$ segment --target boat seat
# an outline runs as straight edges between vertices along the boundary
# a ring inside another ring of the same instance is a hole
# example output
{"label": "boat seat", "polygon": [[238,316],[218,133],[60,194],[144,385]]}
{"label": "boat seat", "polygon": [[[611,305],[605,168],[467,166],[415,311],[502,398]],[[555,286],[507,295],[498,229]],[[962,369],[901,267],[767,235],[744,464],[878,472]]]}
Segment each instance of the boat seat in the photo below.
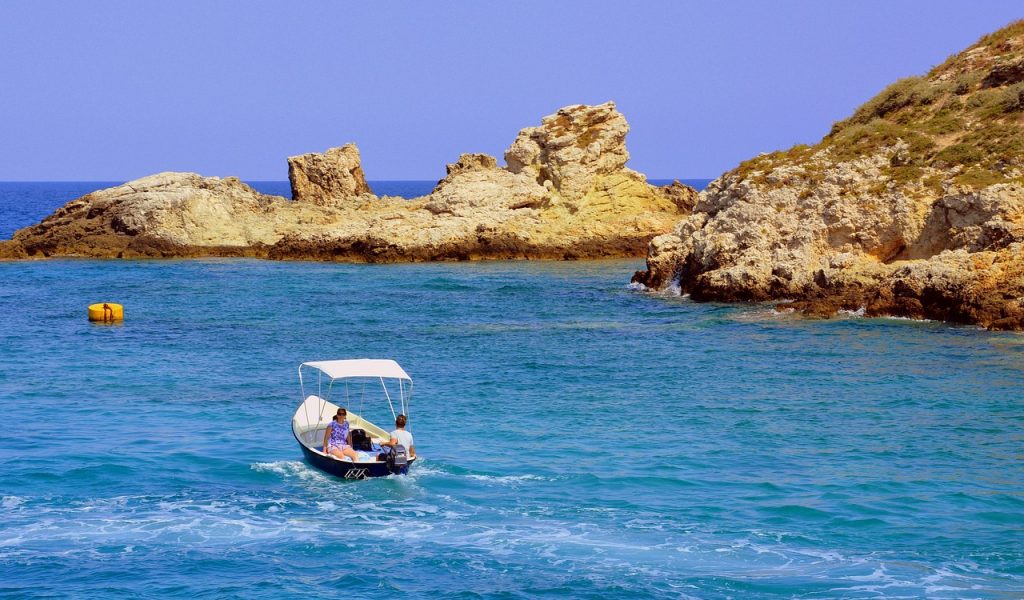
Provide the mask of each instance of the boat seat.
{"label": "boat seat", "polygon": [[[371,452],[361,451],[356,451],[360,456],[358,463],[377,462],[383,462],[378,460],[377,459],[377,455],[383,450],[375,444],[374,447],[377,449]],[[311,448],[321,454],[325,454],[322,451],[320,445]]]}

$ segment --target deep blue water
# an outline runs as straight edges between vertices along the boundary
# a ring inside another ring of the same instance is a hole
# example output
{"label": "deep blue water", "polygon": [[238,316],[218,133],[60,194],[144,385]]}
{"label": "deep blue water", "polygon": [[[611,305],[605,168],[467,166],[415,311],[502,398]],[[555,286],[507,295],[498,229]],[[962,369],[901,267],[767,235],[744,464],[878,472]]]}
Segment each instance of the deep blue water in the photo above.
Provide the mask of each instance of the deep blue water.
{"label": "deep blue water", "polygon": [[[725,306],[636,292],[625,285],[640,261],[500,262],[403,265],[355,265],[234,260],[150,261],[50,260],[0,263],[0,598],[254,598],[403,596],[470,598],[876,598],[881,597],[1018,598],[1024,591],[1024,336],[925,322],[855,317],[816,322],[775,313],[767,306]],[[423,460],[408,477],[349,483],[322,475],[303,463],[288,422],[300,398],[295,369],[304,360],[363,356],[396,358],[417,381],[410,422]],[[122,326],[91,325],[84,318],[88,303],[113,300],[125,304],[127,319]]]}

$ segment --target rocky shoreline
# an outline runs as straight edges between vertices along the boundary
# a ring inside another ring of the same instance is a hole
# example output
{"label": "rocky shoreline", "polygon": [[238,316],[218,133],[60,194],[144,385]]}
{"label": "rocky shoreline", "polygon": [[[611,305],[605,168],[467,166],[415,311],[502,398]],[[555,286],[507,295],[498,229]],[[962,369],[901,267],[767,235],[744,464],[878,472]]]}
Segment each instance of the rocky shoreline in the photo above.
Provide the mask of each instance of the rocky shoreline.
{"label": "rocky shoreline", "polygon": [[840,310],[858,311],[868,316],[892,315],[980,325],[992,329],[1024,330],[1024,20],[991,34],[922,77],[899,80],[839,124],[818,144],[758,156],[715,180],[701,194],[693,212],[670,232],[651,241],[646,269],[632,279],[654,289],[675,288],[697,300],[740,301],[773,301],[811,315],[828,317]]}
{"label": "rocky shoreline", "polygon": [[260,194],[236,178],[203,177],[193,173],[160,173],[72,200],[37,225],[18,230],[9,242],[0,242],[0,258],[38,258],[64,256],[124,258],[155,258],[220,256],[361,262],[389,262],[490,259],[566,259],[643,256],[652,237],[670,230],[695,205],[698,192],[679,183],[658,187],[625,166],[629,158],[625,140],[630,126],[612,102],[594,106],[573,105],[543,119],[540,126],[522,129],[505,154],[506,167],[499,167],[495,158],[484,154],[465,154],[447,167],[447,175],[428,196],[412,199],[375,196],[366,181],[355,144],[288,158],[292,199]]}
{"label": "rocky shoreline", "polygon": [[430,194],[414,199],[375,196],[367,183],[355,144],[287,158],[293,199],[260,194],[235,178],[203,177],[193,173],[160,173],[78,198],[0,245],[0,258],[16,259],[67,256],[132,258],[224,256],[292,260],[379,262],[499,259],[572,259],[647,256],[647,268],[632,278],[649,289],[676,289],[696,300],[771,302],[822,318],[844,311],[974,324],[993,329],[1024,330],[1024,20],[989,35],[923,76],[899,80],[838,124],[818,144],[760,155],[717,178],[702,193],[679,183],[659,187],[626,166],[628,124],[612,103],[568,106],[520,132],[504,154],[505,166],[486,154],[462,154]]}

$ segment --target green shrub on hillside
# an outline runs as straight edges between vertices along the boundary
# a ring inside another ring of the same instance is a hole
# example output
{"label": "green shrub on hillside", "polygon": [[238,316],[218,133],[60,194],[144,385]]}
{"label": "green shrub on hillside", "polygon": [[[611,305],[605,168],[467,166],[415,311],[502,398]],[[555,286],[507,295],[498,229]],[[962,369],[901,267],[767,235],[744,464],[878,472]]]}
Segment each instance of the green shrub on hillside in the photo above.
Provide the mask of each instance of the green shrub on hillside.
{"label": "green shrub on hillside", "polygon": [[939,112],[936,116],[922,124],[923,131],[935,135],[944,135],[957,132],[963,130],[965,124],[963,119],[957,115],[946,112]]}
{"label": "green shrub on hillside", "polygon": [[874,153],[881,148],[894,146],[901,140],[908,144],[907,151],[911,157],[917,157],[926,153],[934,147],[934,143],[930,138],[902,125],[890,122],[881,118],[876,118],[867,124],[855,125],[845,128],[829,140],[833,158],[840,161],[851,160]]}
{"label": "green shrub on hillside", "polygon": [[992,165],[1005,165],[1024,166],[1024,138],[1019,127],[1009,124],[996,124],[971,132],[962,138],[962,143],[970,145],[978,149],[984,156],[985,164]]}
{"label": "green shrub on hillside", "polygon": [[982,89],[972,94],[965,103],[966,109],[979,118],[988,120],[998,118],[1005,112],[1004,105],[1004,90],[998,89]]}
{"label": "green shrub on hillside", "polygon": [[[1024,168],[1024,87],[1019,66],[1024,64],[1024,19],[983,38],[975,45],[932,69],[926,77],[910,77],[896,81],[856,110],[850,117],[834,124],[830,132],[815,146],[796,146],[786,151],[762,155],[741,164],[733,173],[758,185],[777,187],[795,183],[770,176],[770,172],[782,166],[800,166],[805,191],[814,188],[823,178],[829,163],[852,161],[867,156],[887,156],[890,162],[882,167],[883,176],[875,186],[879,192],[901,185],[919,186],[938,194],[952,181],[977,188],[1015,179]],[[899,151],[882,153],[902,143]],[[829,150],[819,158],[812,158],[822,150]]]}
{"label": "green shrub on hillside", "polygon": [[1024,36],[1024,19],[1015,22],[1001,29],[986,35],[980,39],[976,46],[982,46],[995,47],[999,46],[1004,42],[1013,38]]}
{"label": "green shrub on hillside", "polygon": [[957,95],[964,95],[973,90],[981,80],[983,77],[983,73],[973,71],[959,75],[954,82],[953,93]]}
{"label": "green shrub on hillside", "polygon": [[958,143],[947,147],[937,153],[933,160],[933,165],[942,168],[950,168],[959,165],[973,165],[983,160],[985,156],[981,149],[973,145],[962,143]]}
{"label": "green shrub on hillside", "polygon": [[943,86],[933,84],[920,77],[910,77],[898,81],[888,87],[879,94],[860,107],[846,122],[853,124],[866,124],[877,118],[886,118],[907,107],[925,106],[933,103],[942,95],[945,90]]}
{"label": "green shrub on hillside", "polygon": [[976,189],[980,189],[992,185],[1009,181],[1003,174],[991,170],[978,167],[971,167],[955,177],[954,181],[959,184],[969,186]]}
{"label": "green shrub on hillside", "polygon": [[889,169],[889,177],[890,181],[899,184],[905,184],[918,181],[924,176],[924,170],[920,167],[911,165],[909,166],[899,166]]}
{"label": "green shrub on hillside", "polygon": [[1010,113],[1024,111],[1024,82],[1021,82],[1007,87],[1003,93],[1002,104],[1004,111]]}

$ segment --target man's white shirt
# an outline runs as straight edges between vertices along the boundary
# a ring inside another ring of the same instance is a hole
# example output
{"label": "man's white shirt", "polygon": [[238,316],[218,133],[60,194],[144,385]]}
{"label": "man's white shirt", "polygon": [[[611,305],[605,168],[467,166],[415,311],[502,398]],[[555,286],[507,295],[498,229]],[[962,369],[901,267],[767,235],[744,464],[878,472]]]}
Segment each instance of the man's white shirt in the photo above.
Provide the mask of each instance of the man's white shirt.
{"label": "man's white shirt", "polygon": [[392,438],[396,439],[398,443],[404,446],[408,452],[413,445],[413,437],[410,432],[403,430],[397,429],[389,433]]}

